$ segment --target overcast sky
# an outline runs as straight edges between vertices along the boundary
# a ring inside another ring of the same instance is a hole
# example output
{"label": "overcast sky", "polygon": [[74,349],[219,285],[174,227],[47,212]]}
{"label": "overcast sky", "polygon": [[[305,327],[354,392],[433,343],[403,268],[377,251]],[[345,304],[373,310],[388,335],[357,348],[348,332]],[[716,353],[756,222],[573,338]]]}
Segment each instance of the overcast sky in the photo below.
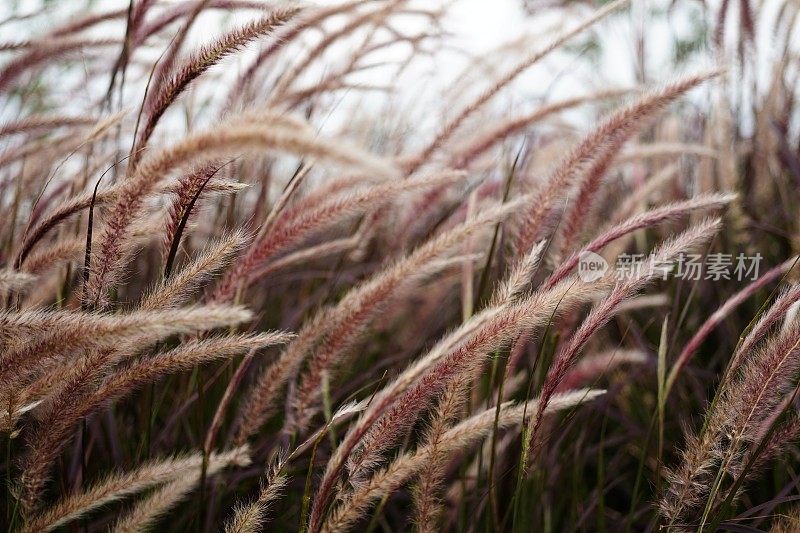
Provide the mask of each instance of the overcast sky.
{"label": "overcast sky", "polygon": [[[704,19],[714,19],[718,1],[707,2],[708,12],[704,13],[701,2],[692,0],[650,0],[633,0],[630,10],[606,19],[596,26],[593,32],[582,35],[572,41],[571,45],[585,44],[591,36],[599,36],[601,54],[592,61],[572,48],[569,54],[556,53],[526,74],[504,96],[507,100],[501,105],[510,105],[556,92],[564,95],[585,93],[597,88],[629,87],[635,84],[636,40],[641,33],[646,37],[647,83],[657,83],[673,79],[684,71],[694,71],[714,65],[709,53],[699,54],[676,70],[673,61],[675,40],[687,39],[697,32]],[[565,10],[537,10],[534,16],[525,14],[520,0],[455,0],[447,20],[447,28],[455,35],[450,43],[476,56],[484,56],[487,61],[510,65],[511,58],[491,54],[500,46],[526,35],[530,37],[530,51],[547,43],[547,36],[559,29],[567,29],[592,12],[587,5],[575,5]],[[424,61],[403,80],[387,80],[387,71],[372,71],[366,79],[376,84],[391,81],[410,89],[404,96],[418,104],[426,99],[441,104],[442,93],[469,62],[462,54],[440,52],[433,63]],[[0,41],[36,38],[52,27],[52,17],[39,17],[33,21],[0,27]],[[220,15],[208,13],[196,22],[192,36],[193,44],[208,42],[221,30]],[[763,31],[757,47],[765,69],[771,64],[771,32]],[[51,0],[57,11],[83,14],[83,0]],[[128,0],[93,0],[94,10],[102,10],[127,6]],[[759,24],[771,24],[778,0],[765,0],[764,20]],[[30,12],[39,8],[44,0],[18,0],[21,13]],[[242,12],[227,20],[227,25],[238,24],[253,17],[253,12]],[[12,0],[0,0],[0,20],[7,16]],[[729,28],[736,29],[737,9],[730,9]],[[111,29],[107,26],[97,32],[122,32],[122,28]],[[411,0],[430,6],[435,0]],[[761,72],[762,79],[769,79],[769,70]],[[333,3],[327,0],[308,3]],[[0,62],[9,56],[0,55]],[[163,0],[163,4],[175,2]]]}

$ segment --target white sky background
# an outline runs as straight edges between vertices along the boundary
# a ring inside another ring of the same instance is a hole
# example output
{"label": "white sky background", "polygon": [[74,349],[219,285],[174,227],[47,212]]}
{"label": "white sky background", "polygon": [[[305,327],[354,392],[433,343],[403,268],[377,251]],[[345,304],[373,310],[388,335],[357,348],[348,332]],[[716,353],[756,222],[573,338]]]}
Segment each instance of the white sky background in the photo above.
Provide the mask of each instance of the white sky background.
{"label": "white sky background", "polygon": [[[542,100],[590,93],[601,88],[635,86],[636,36],[643,32],[646,40],[647,83],[658,83],[674,79],[685,72],[694,72],[714,65],[709,53],[702,53],[676,71],[672,58],[675,38],[688,38],[704,19],[714,19],[719,1],[712,0],[706,13],[698,0],[679,0],[670,11],[671,0],[633,0],[631,10],[606,18],[592,30],[570,41],[571,52],[556,52],[522,76],[494,105],[505,113],[537,105]],[[447,42],[495,65],[503,72],[527,53],[547,44],[547,35],[569,28],[592,12],[585,5],[526,15],[519,0],[455,0],[445,26],[454,36]],[[392,102],[416,118],[427,117],[428,126],[439,123],[442,113],[453,113],[452,107],[465,101],[447,93],[453,81],[469,63],[465,56],[449,51],[439,51],[434,60],[419,62],[400,79],[390,78],[391,71],[379,69],[360,75],[359,82],[376,85],[396,83],[400,89]],[[222,29],[240,24],[256,16],[251,10],[224,17],[213,13],[204,14],[194,25],[188,49],[212,40]],[[0,26],[0,42],[37,38],[53,27],[53,19],[63,24],[65,17],[46,16],[24,22]],[[365,93],[343,95],[337,107],[340,113],[330,119],[334,123],[353,119],[352,112],[372,113],[385,105],[385,96]],[[585,42],[590,35],[599,36],[602,54],[597,65],[576,53],[574,46]],[[757,46],[760,65],[768,66],[775,53],[770,43],[771,32],[763,31]],[[86,0],[57,0],[51,3],[57,12],[83,14]],[[250,51],[215,67],[214,72],[238,71],[254,53],[255,44]],[[499,46],[528,35],[531,44],[512,55],[493,53]],[[98,11],[127,6],[128,0],[95,0],[93,10]],[[124,26],[111,24],[96,28],[95,36],[123,35]],[[20,14],[37,10],[43,0],[17,0]],[[736,30],[739,9],[731,7],[728,25],[729,33]],[[771,24],[778,0],[765,0],[774,7],[765,11],[764,24]],[[14,0],[0,0],[0,20],[5,19]],[[702,88],[689,97],[700,106],[709,99]],[[402,56],[400,50],[390,50],[372,60]],[[491,83],[486,73],[478,77],[477,91]],[[586,118],[583,111],[572,111],[567,118],[580,121]],[[128,95],[133,103],[141,99],[141,86]],[[411,31],[419,23],[409,19],[403,30]],[[0,109],[0,121],[8,118],[8,109]],[[437,0],[419,0],[421,5],[430,5]],[[764,81],[771,74],[766,70],[760,74]],[[1,54],[0,64],[11,55]],[[193,94],[191,98],[215,97]],[[333,66],[337,58],[327,55]],[[308,3],[329,4],[334,2],[319,1]],[[176,3],[166,0],[162,4]]]}
{"label": "white sky background", "polygon": [[[522,8],[521,0],[454,0],[445,27],[452,35],[445,43],[497,67],[494,74],[476,70],[465,94],[453,93],[453,83],[472,62],[462,53],[437,49],[434,58],[419,61],[400,78],[394,77],[394,70],[376,69],[361,74],[357,82],[373,85],[394,85],[399,89],[390,95],[374,92],[339,92],[328,97],[334,110],[326,117],[316,117],[311,121],[324,135],[344,135],[378,153],[395,153],[392,146],[376,147],[382,129],[407,128],[405,153],[427,143],[441,126],[444,116],[452,116],[524,56],[545,46],[555,34],[575,26],[593,12],[587,4],[527,15]],[[707,23],[710,39],[716,21],[718,0],[711,0],[705,10],[699,0],[678,0],[670,11],[671,0],[633,0],[631,9],[611,16],[570,41],[568,49],[556,51],[529,70],[496,97],[486,111],[500,117],[512,117],[548,102],[613,88],[629,88],[636,85],[636,36],[645,34],[647,86],[667,82],[686,74],[705,70],[715,65],[709,45],[678,67],[674,66],[674,42],[691,37],[700,25]],[[223,106],[233,81],[250,63],[262,43],[252,43],[247,50],[214,67],[175,104],[160,122],[153,144],[183,137],[187,128],[204,129],[219,121],[219,113],[198,111],[197,105]],[[87,87],[80,63],[67,70],[55,66],[44,72],[57,94],[51,100],[59,113],[96,113],[98,96],[105,94],[109,78],[105,75],[120,48],[105,50],[104,74]],[[40,38],[74,16],[86,15],[86,0],[53,0],[50,14],[20,22],[0,25],[0,43]],[[756,62],[761,94],[768,88],[772,67],[779,53],[775,44],[782,41],[771,31],[777,7],[783,0],[763,0],[766,6],[757,22]],[[216,39],[222,32],[251,20],[259,14],[249,10],[223,16],[218,11],[205,13],[194,23],[184,54]],[[123,105],[135,113],[141,104],[147,74],[172,35],[165,35],[161,41],[153,40],[151,50],[138,50],[136,58],[143,61],[136,83],[126,83]],[[572,128],[585,132],[598,115],[598,106],[591,105],[570,110],[543,128]],[[720,89],[712,83],[689,92],[678,105],[696,106],[700,112],[707,111]],[[339,48],[332,48],[318,69],[310,71],[305,80],[313,85],[325,68],[335,68],[342,61]],[[8,17],[10,2],[19,1],[19,14],[39,10],[43,0],[0,0],[0,22]],[[124,21],[99,26],[88,36],[103,38],[124,36]],[[745,101],[749,100],[753,79],[731,70],[730,78]],[[0,94],[0,124],[20,117],[14,102]],[[727,42],[735,42],[738,25],[738,0],[732,0],[729,14]],[[128,6],[128,0],[94,0],[94,13]],[[599,41],[600,56],[593,60],[579,52],[591,37]],[[507,54],[496,53],[499,47],[527,36],[527,45]],[[79,158],[72,158],[61,167],[53,182],[79,168]],[[393,48],[370,61],[404,58],[404,50]],[[296,161],[290,157],[278,159],[287,176],[293,171]],[[400,29],[408,34],[420,25],[411,18]],[[0,67],[15,54],[0,52]],[[187,124],[186,106],[193,105],[192,124]],[[746,134],[752,122],[744,113],[743,129]],[[0,153],[5,152],[8,141],[0,138]],[[427,5],[440,0],[409,0]],[[800,120],[790,126],[796,133]],[[354,46],[352,40],[339,46]]]}

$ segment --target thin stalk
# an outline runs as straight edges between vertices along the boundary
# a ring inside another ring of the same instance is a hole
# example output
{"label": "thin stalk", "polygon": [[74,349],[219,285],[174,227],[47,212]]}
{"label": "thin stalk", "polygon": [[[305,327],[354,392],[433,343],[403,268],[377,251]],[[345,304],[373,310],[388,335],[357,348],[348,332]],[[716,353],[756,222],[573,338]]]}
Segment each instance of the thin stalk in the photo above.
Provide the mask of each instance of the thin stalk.
{"label": "thin stalk", "polygon": [[657,372],[658,388],[658,436],[657,459],[657,467],[659,471],[656,476],[656,493],[660,493],[660,487],[661,481],[660,470],[662,466],[662,461],[664,442],[665,407],[666,399],[666,361],[668,345],[667,338],[669,319],[669,314],[664,319],[662,326],[658,352]]}
{"label": "thin stalk", "polygon": [[307,533],[311,499],[311,489],[313,470],[315,460],[318,447],[324,437],[326,432],[322,430],[314,443],[307,471],[303,495],[301,508],[299,529],[300,533]]}
{"label": "thin stalk", "polygon": [[[479,282],[478,289],[475,294],[477,298],[482,298],[487,288],[489,272],[497,247],[501,225],[499,222],[495,227],[489,251]],[[524,141],[518,151],[512,164],[511,168],[507,174],[505,182],[503,197],[502,202],[506,203],[509,197],[514,178],[516,174],[516,169],[522,154],[525,145]]]}
{"label": "thin stalk", "polygon": [[[605,533],[606,529],[605,520],[605,504],[603,487],[605,478],[604,458],[604,443],[607,426],[608,416],[607,411],[604,414],[598,446],[598,455],[597,484],[596,482],[598,499],[597,508],[597,531],[601,533]],[[575,487],[580,486],[576,482]]]}
{"label": "thin stalk", "polygon": [[[501,379],[498,388],[495,410],[495,414],[490,447],[490,457],[488,478],[489,482],[489,503],[495,530],[499,530],[499,515],[495,491],[495,468],[496,460],[497,438],[499,427],[499,420],[504,390],[505,379]],[[495,372],[497,365],[498,355],[495,353],[493,364],[493,377],[496,375]],[[492,398],[490,393],[489,398]]]}
{"label": "thin stalk", "polygon": [[332,448],[335,449],[337,439],[335,434],[335,430],[332,423],[333,422],[332,401],[330,393],[330,377],[328,372],[323,372],[321,385],[322,389],[323,412],[326,420],[326,424],[330,426],[330,429],[328,433]]}

